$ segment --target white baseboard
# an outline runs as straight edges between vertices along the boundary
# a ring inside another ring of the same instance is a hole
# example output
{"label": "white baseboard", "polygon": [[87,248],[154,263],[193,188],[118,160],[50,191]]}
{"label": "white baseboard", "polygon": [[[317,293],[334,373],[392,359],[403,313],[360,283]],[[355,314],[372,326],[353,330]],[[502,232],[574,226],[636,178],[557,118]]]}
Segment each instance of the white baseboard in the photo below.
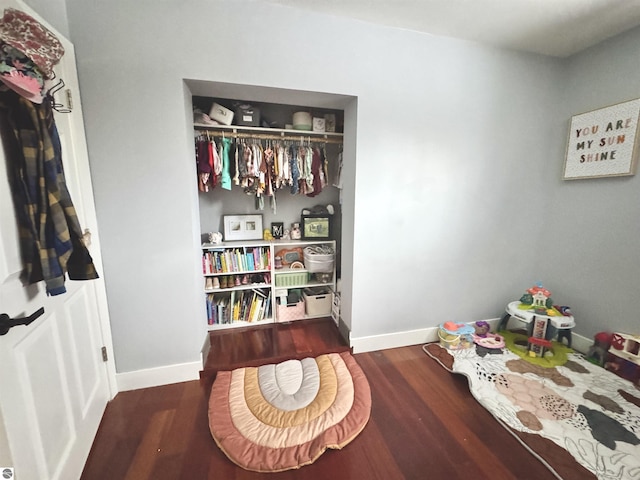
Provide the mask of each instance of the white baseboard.
{"label": "white baseboard", "polygon": [[178,364],[128,372],[116,373],[116,380],[118,392],[164,385],[199,379],[199,373],[202,368],[202,361]]}
{"label": "white baseboard", "polygon": [[[350,338],[350,345],[353,349],[353,353],[359,353],[427,343],[438,341],[438,327],[427,327],[429,328],[371,336]],[[579,352],[586,353],[591,345],[593,344],[593,340],[574,333],[572,333],[572,347]],[[495,331],[500,320],[499,318],[486,320],[491,326],[491,330]]]}

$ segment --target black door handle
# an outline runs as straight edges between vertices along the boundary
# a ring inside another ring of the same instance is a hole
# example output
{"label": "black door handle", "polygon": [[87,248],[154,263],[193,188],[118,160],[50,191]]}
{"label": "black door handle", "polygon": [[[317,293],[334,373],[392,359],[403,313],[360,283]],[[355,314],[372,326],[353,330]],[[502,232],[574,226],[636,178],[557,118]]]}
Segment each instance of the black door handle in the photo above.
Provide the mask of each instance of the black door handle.
{"label": "black door handle", "polygon": [[11,318],[8,314],[0,314],[0,335],[4,335],[8,333],[9,329],[15,326],[22,325],[28,325],[44,313],[44,307],[42,307],[30,315],[26,317]]}

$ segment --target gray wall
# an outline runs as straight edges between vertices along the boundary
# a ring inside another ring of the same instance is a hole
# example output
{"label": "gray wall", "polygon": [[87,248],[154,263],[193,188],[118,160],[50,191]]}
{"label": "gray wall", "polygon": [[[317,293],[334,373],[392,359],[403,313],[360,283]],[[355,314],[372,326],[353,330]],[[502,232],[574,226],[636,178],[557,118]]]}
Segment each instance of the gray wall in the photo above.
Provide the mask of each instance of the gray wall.
{"label": "gray wall", "polygon": [[65,0],[24,0],[24,2],[41,16],[62,35],[69,38],[69,31],[66,10]]}
{"label": "gray wall", "polygon": [[[184,78],[341,94],[357,98],[346,111],[345,159],[353,187],[345,193],[343,273],[346,313],[354,338],[432,327],[445,320],[468,321],[498,316],[506,304],[538,279],[558,288],[565,272],[544,268],[548,253],[541,251],[547,232],[535,219],[557,210],[558,179],[566,134],[566,61],[493,49],[474,44],[309,13],[250,0],[98,2],[67,0],[69,28],[76,49],[102,244],[118,372],[196,360],[205,333],[198,249],[200,226],[188,98]],[[584,309],[598,300],[580,299]],[[603,281],[603,294],[614,294]],[[583,323],[576,330],[591,332]]]}
{"label": "gray wall", "polygon": [[[571,306],[578,323],[576,330],[588,337],[602,330],[638,333],[638,315],[633,301],[636,297],[640,275],[640,254],[638,250],[640,235],[640,179],[638,175],[614,178],[561,181],[565,143],[558,147],[555,157],[559,158],[550,174],[552,209],[547,212],[548,235],[544,236],[539,250],[543,256],[539,264],[539,277],[550,279],[549,286],[557,300]],[[573,57],[567,61],[567,80],[563,86],[566,108],[563,127],[567,133],[571,116],[640,97],[640,65],[637,60],[640,47],[640,29],[635,29]]]}

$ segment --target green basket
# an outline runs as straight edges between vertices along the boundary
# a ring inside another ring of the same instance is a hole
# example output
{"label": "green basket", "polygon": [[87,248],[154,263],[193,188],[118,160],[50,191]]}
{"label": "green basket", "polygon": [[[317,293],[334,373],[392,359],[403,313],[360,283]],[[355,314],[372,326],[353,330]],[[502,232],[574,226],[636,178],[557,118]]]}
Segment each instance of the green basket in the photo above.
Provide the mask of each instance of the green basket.
{"label": "green basket", "polygon": [[308,283],[309,276],[308,272],[304,271],[305,272],[280,273],[275,275],[275,283],[276,287],[284,287],[304,285]]}

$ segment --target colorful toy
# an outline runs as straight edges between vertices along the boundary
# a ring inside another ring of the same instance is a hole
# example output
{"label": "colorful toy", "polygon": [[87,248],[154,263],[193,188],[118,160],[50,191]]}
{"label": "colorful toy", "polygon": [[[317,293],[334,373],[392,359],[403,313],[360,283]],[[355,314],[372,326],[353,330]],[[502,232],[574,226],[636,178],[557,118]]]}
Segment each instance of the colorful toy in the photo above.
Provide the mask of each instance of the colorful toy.
{"label": "colorful toy", "polygon": [[551,292],[543,287],[539,281],[534,287],[529,288],[525,294],[521,297],[520,302],[525,305],[528,305],[536,311],[536,313],[544,315],[553,305],[553,302],[551,298]]}
{"label": "colorful toy", "polygon": [[594,337],[594,344],[589,349],[585,358],[590,362],[603,367],[605,363],[608,351],[611,345],[613,334],[606,332],[599,332]]}
{"label": "colorful toy", "polygon": [[553,354],[552,349],[552,342],[543,338],[535,337],[529,337],[528,342],[528,350],[529,356],[534,357],[544,357],[546,352]]}
{"label": "colorful toy", "polygon": [[477,321],[474,325],[474,336],[481,337],[486,337],[487,335],[490,331],[490,326],[488,322],[484,321]]}
{"label": "colorful toy", "polygon": [[505,347],[505,341],[503,337],[498,334],[488,333],[482,336],[473,335],[473,338],[475,343],[480,346],[489,349],[501,349]]}
{"label": "colorful toy", "polygon": [[615,332],[611,338],[611,343],[605,363],[605,368],[628,380],[637,384],[640,383],[640,335],[634,335]]}
{"label": "colorful toy", "polygon": [[440,345],[451,350],[456,350],[469,348],[473,346],[473,341],[474,327],[466,324],[458,324],[450,321],[442,324],[439,327],[438,333]]}
{"label": "colorful toy", "polygon": [[[535,286],[529,288],[519,301],[509,303],[506,308],[506,313],[501,319],[498,326],[498,331],[505,330],[509,320],[512,316],[527,324],[528,336],[550,340],[555,337],[561,342],[566,339],[567,346],[571,347],[571,330],[576,325],[569,306],[554,306],[550,291],[544,288],[539,281]],[[538,354],[543,356],[545,346],[535,345],[528,347]]]}

